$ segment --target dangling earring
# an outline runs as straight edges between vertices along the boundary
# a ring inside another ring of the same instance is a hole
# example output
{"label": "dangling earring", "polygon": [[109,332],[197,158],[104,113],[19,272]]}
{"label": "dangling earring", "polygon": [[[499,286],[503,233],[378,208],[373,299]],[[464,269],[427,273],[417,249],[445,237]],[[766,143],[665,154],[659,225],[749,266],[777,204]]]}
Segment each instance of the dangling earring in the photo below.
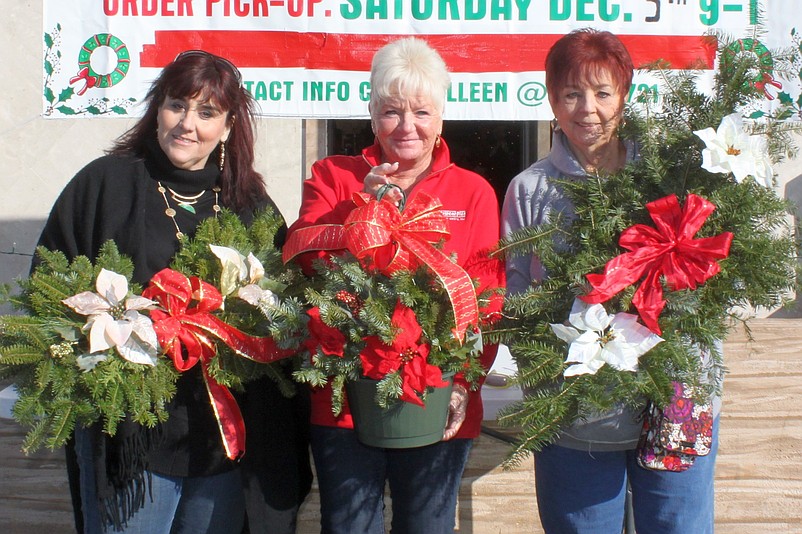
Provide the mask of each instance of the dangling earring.
{"label": "dangling earring", "polygon": [[225,141],[221,141],[220,143],[219,162],[219,169],[222,173],[224,167],[225,159]]}
{"label": "dangling earring", "polygon": [[441,138],[439,134],[438,134],[434,145],[436,148],[440,148],[441,144]]}
{"label": "dangling earring", "polygon": [[553,118],[551,122],[551,127],[553,131],[556,131],[560,130],[560,127],[558,122],[556,118]]}

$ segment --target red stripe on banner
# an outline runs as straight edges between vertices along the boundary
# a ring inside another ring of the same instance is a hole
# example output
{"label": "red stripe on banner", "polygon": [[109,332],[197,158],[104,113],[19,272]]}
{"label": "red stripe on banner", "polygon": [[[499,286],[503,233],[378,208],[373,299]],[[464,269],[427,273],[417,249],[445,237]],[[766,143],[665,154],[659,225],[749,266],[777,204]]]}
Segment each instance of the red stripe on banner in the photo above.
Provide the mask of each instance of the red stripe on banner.
{"label": "red stripe on banner", "polygon": [[[225,57],[241,68],[300,68],[326,70],[369,71],[371,59],[377,49],[402,36],[390,35],[307,33],[276,31],[228,31],[224,30],[192,31],[166,30],[155,32],[155,44],[144,46],[140,56],[140,66],[145,67],[162,67],[172,61],[179,52],[190,49],[203,49]],[[562,35],[483,34],[453,35],[419,35],[439,51],[452,72],[461,73],[543,71],[547,52],[551,46]],[[636,66],[640,67],[659,60],[667,61],[675,69],[697,68],[713,69],[716,50],[716,42],[703,36],[676,36],[620,35],[621,39],[629,51]]]}

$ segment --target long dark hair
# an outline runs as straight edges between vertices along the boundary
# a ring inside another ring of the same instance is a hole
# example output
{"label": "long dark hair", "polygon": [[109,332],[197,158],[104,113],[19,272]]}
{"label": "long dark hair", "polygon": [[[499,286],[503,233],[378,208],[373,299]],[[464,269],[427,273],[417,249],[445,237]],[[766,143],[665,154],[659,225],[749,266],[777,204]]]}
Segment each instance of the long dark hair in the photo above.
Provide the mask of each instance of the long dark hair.
{"label": "long dark hair", "polygon": [[[227,121],[231,128],[229,136],[225,144],[225,161],[220,180],[222,200],[224,205],[236,211],[253,207],[267,196],[262,176],[254,169],[255,117],[257,105],[252,96],[242,87],[240,73],[232,63],[225,59],[204,51],[189,51],[181,54],[171,63],[167,65],[153,83],[146,96],[147,109],[139,121],[115,141],[108,153],[119,155],[128,154],[144,158],[146,143],[156,137],[158,110],[167,97],[186,99],[193,98],[212,101],[227,113]],[[211,153],[210,158],[219,159],[220,146]]]}

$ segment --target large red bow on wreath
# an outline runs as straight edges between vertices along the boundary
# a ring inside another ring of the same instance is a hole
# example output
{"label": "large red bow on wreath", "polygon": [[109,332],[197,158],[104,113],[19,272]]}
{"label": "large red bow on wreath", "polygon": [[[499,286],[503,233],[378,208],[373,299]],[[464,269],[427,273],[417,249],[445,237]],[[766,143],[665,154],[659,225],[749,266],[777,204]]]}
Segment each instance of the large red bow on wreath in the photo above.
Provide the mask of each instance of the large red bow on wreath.
{"label": "large red bow on wreath", "polygon": [[343,225],[317,225],[299,229],[292,234],[283,248],[283,260],[287,262],[300,253],[319,250],[338,250],[347,249],[367,267],[388,275],[399,270],[411,270],[422,264],[431,269],[444,285],[451,301],[455,319],[454,335],[458,340],[462,340],[469,325],[478,325],[479,313],[476,292],[468,274],[433,244],[449,237],[448,223],[440,208],[440,202],[424,192],[419,192],[407,202],[403,212],[387,199],[380,201],[365,193],[357,192],[352,197],[357,207],[349,214]]}
{"label": "large red bow on wreath", "polygon": [[689,194],[682,209],[676,196],[671,195],[645,205],[657,228],[639,224],[626,229],[619,238],[619,246],[630,251],[616,257],[606,263],[603,274],[590,274],[586,276],[594,289],[587,295],[579,297],[584,301],[592,304],[604,302],[625,288],[644,278],[635,293],[632,301],[646,326],[655,333],[662,334],[657,320],[665,305],[660,277],[665,277],[668,286],[673,290],[694,289],[721,270],[716,260],[727,258],[733,237],[733,233],[725,232],[717,236],[697,239],[693,237],[715,209],[715,205],[703,198],[693,194]]}
{"label": "large red bow on wreath", "polygon": [[230,391],[210,376],[208,369],[209,361],[216,353],[215,340],[222,341],[239,355],[261,363],[268,363],[290,356],[294,352],[278,348],[273,339],[250,336],[222,321],[211,313],[221,307],[223,299],[219,291],[213,286],[195,277],[188,277],[173,269],[163,269],[154,276],[142,295],[158,303],[163,309],[149,312],[162,350],[171,358],[177,370],[182,372],[188,370],[200,362],[205,385],[215,414],[227,456],[234,460],[245,452],[245,428],[240,410]]}

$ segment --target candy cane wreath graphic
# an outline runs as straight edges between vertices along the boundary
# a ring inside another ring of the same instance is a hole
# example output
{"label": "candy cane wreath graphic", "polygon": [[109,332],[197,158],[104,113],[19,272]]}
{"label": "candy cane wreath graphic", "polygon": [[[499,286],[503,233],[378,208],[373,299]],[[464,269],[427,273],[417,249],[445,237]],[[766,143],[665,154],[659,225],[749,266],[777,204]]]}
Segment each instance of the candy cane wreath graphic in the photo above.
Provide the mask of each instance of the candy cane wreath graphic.
{"label": "candy cane wreath graphic", "polygon": [[[130,56],[126,45],[117,37],[108,33],[100,33],[92,36],[83,44],[78,57],[78,64],[79,70],[78,74],[70,79],[70,85],[84,81],[84,86],[77,90],[77,95],[83,95],[87,89],[92,87],[107,88],[119,83],[127,74],[130,64]],[[100,74],[94,71],[90,62],[91,56],[98,48],[104,46],[109,47],[115,52],[117,59],[117,64],[111,72],[106,74]]]}

